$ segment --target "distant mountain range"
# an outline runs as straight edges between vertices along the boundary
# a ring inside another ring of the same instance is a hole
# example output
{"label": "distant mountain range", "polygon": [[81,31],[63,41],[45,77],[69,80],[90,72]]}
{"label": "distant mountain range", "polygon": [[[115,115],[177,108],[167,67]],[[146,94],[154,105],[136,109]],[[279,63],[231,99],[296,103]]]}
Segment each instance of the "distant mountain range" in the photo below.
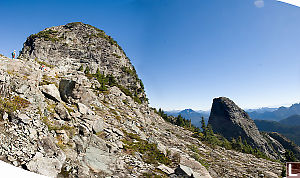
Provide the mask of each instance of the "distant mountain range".
{"label": "distant mountain range", "polygon": [[210,112],[208,111],[204,111],[198,110],[200,111],[195,111],[191,109],[184,109],[186,110],[181,110],[165,111],[166,114],[171,115],[176,117],[177,116],[180,114],[183,117],[187,119],[191,120],[192,124],[198,127],[201,127],[201,118],[204,117],[205,123],[208,123],[209,116]]}
{"label": "distant mountain range", "polygon": [[261,107],[263,108],[253,109],[245,109],[245,111],[249,113],[254,112],[261,113],[268,112],[272,112],[278,109],[279,108],[273,108],[265,107]]}
{"label": "distant mountain range", "polygon": [[284,125],[291,126],[300,126],[300,115],[293,115],[285,119],[279,121],[279,123]]}
{"label": "distant mountain range", "polygon": [[293,104],[293,105],[289,107],[280,107],[276,109],[277,108],[267,108],[260,110],[253,110],[255,111],[247,110],[247,111],[251,118],[255,120],[264,120],[279,121],[283,119],[287,118],[294,115],[300,115],[300,103]]}
{"label": "distant mountain range", "polygon": [[272,132],[277,132],[285,136],[296,143],[298,145],[300,145],[300,115],[295,115],[285,119],[278,122],[277,121],[261,120],[254,120],[257,127],[258,127],[259,131]]}
{"label": "distant mountain range", "polygon": [[[297,144],[300,145],[300,103],[296,103],[289,107],[270,108],[266,107],[257,109],[249,109],[245,110],[254,121],[255,119],[255,123],[260,131],[273,132],[277,132],[282,134],[288,138],[292,140]],[[192,121],[192,124],[200,128],[201,126],[201,117],[204,117],[205,122],[207,125],[210,115],[210,111],[203,111],[199,110],[197,111],[190,109],[184,109],[186,110],[181,110],[165,111],[168,115],[177,116],[181,113],[181,116]]]}
{"label": "distant mountain range", "polygon": [[[245,110],[253,120],[261,120],[278,121],[282,120],[294,115],[300,115],[300,103],[296,103],[289,107],[270,108],[266,107],[261,108],[257,109],[249,109]],[[200,121],[202,116],[204,117],[206,123],[208,122],[210,111],[206,111],[198,110],[197,111],[190,109],[186,109],[184,110],[179,110],[165,111],[168,115],[177,116],[180,114],[184,118],[192,120],[192,124],[199,127],[201,125]]]}

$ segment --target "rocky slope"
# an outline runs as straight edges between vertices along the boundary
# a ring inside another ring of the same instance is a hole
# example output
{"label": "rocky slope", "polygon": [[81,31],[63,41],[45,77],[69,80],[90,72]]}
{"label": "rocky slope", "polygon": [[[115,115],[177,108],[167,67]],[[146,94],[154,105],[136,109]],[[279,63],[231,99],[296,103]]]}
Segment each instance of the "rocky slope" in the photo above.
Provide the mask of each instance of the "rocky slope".
{"label": "rocky slope", "polygon": [[[275,159],[284,159],[285,149],[291,149],[291,145],[288,145],[281,140],[289,140],[276,133],[269,133],[261,134],[256,126],[254,122],[245,111],[240,108],[231,100],[225,97],[221,97],[219,98],[214,98],[210,117],[208,122],[212,127],[214,132],[219,134],[223,136],[229,140],[233,139],[237,139],[240,137],[253,147],[260,149],[261,151],[269,157]],[[294,145],[293,150],[296,150],[295,154],[299,154],[298,153],[299,146]]]}
{"label": "rocky slope", "polygon": [[[62,26],[52,27],[29,37],[25,43],[20,59],[12,60],[5,57],[0,57],[0,92],[1,96],[0,105],[1,116],[0,125],[0,151],[1,159],[18,167],[52,177],[150,177],[154,175],[177,177],[183,172],[190,176],[199,177],[277,177],[281,172],[281,164],[231,150],[226,150],[220,147],[211,148],[192,136],[192,132],[165,122],[154,110],[148,106],[143,90],[137,91],[142,88],[141,83],[136,74],[122,70],[124,66],[134,71],[132,65],[119,46],[101,31],[89,25],[78,23],[73,23]],[[111,74],[116,78],[118,84],[111,86],[107,84],[107,90],[99,90],[104,83],[99,82],[96,76],[77,70],[82,64],[84,68],[89,67],[92,73],[96,72],[97,68],[106,75]],[[133,95],[129,95],[123,87],[127,88]],[[49,66],[41,70],[41,65]],[[140,101],[135,98],[139,97]]]}
{"label": "rocky slope", "polygon": [[138,77],[135,70],[130,61],[122,49],[113,38],[105,34],[105,32],[92,26],[78,22],[77,22],[59,26],[48,28],[36,34],[29,36],[26,41],[20,55],[21,58],[28,58],[35,59],[60,68],[62,70],[67,70],[71,68],[89,67],[91,73],[95,73],[99,69],[102,74],[114,76],[118,83],[130,90],[130,95],[134,96],[137,99],[147,103],[147,99],[144,92],[144,87],[142,82]]}

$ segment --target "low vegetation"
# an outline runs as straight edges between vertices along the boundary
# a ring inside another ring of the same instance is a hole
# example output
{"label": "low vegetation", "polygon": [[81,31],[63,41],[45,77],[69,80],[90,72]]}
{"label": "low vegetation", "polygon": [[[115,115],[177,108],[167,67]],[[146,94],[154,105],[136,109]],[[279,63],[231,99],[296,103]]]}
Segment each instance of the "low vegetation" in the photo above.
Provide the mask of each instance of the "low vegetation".
{"label": "low vegetation", "polygon": [[29,106],[30,102],[25,99],[22,98],[18,96],[14,96],[12,97],[0,98],[0,111],[2,115],[4,112],[11,113],[17,110],[19,110],[23,108],[25,108]]}
{"label": "low vegetation", "polygon": [[212,129],[211,125],[205,125],[204,118],[202,117],[201,125],[201,130],[197,127],[192,125],[190,120],[183,118],[180,114],[176,117],[166,115],[163,110],[159,109],[157,113],[166,121],[184,128],[189,130],[193,132],[193,137],[197,138],[203,142],[204,143],[211,146],[211,147],[220,146],[225,148],[235,150],[244,153],[251,154],[259,158],[269,159],[270,160],[271,159],[267,156],[257,148],[254,148],[248,144],[246,140],[242,140],[241,136],[237,139],[233,139],[229,141],[225,138],[222,136],[215,134],[214,133]]}
{"label": "low vegetation", "polygon": [[75,128],[70,126],[69,126],[65,124],[66,125],[56,125],[52,122],[51,121],[48,117],[44,116],[42,119],[42,122],[47,126],[49,131],[56,130],[72,130]]}
{"label": "low vegetation", "polygon": [[43,74],[42,79],[39,84],[41,86],[43,85],[56,84],[50,80],[52,79],[47,76],[49,75],[44,75]]}
{"label": "low vegetation", "polygon": [[[143,88],[140,92],[139,88],[134,90],[136,91],[132,92],[126,87],[122,85],[118,84],[118,83],[114,76],[109,74],[110,75],[105,75],[101,73],[99,69],[98,68],[95,74],[91,74],[90,69],[88,66],[84,69],[83,65],[79,67],[78,71],[84,71],[85,75],[89,78],[96,78],[100,85],[96,90],[102,92],[104,92],[108,90],[108,86],[109,87],[117,86],[125,95],[130,97],[136,102],[140,104],[143,102],[141,101],[146,101],[149,99],[145,98],[140,98],[137,94],[143,92]],[[141,83],[141,86],[143,87],[145,86]],[[138,81],[142,82],[140,80]]]}
{"label": "low vegetation", "polygon": [[140,139],[141,138],[137,135],[132,133],[128,133],[124,131],[125,135],[126,135],[124,141],[123,139],[125,153],[126,152],[130,154],[135,154],[133,153],[138,152],[142,154],[142,157],[145,162],[149,164],[154,164],[158,165],[158,163],[161,163],[166,165],[170,165],[172,162],[171,160],[160,151],[158,149],[156,144],[147,142],[147,141]]}
{"label": "low vegetation", "polygon": [[30,38],[42,38],[46,41],[50,41],[55,42],[60,41],[60,37],[59,39],[57,36],[58,31],[53,30],[49,29],[47,30],[45,30],[40,32],[36,34],[31,35]]}

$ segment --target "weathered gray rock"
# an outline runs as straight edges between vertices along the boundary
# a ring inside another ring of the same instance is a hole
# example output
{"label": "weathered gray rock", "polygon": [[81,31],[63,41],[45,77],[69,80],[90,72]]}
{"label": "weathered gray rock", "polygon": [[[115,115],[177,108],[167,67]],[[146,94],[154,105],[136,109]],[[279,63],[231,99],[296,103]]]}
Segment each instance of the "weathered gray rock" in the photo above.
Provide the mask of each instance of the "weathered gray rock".
{"label": "weathered gray rock", "polygon": [[110,155],[106,152],[98,148],[92,147],[88,147],[86,151],[86,154],[84,158],[85,163],[95,172],[104,172],[110,174],[112,173],[110,169],[113,163],[114,164],[116,160],[114,157],[115,156]]}
{"label": "weathered gray rock", "polygon": [[60,94],[57,88],[54,84],[50,84],[48,85],[44,85],[40,87],[41,90],[47,98],[51,99],[57,102],[61,101]]}
{"label": "weathered gray rock", "polygon": [[94,115],[94,112],[89,108],[85,105],[81,103],[76,104],[78,105],[78,110],[81,114],[86,115]]}
{"label": "weathered gray rock", "polygon": [[61,170],[62,164],[58,159],[54,158],[50,158],[44,157],[42,153],[38,152],[37,152],[33,159],[27,164],[27,168],[31,171],[44,175],[51,177],[56,177],[57,175]]}
{"label": "weathered gray rock", "polygon": [[95,133],[99,133],[99,132],[103,131],[104,127],[104,123],[102,119],[100,118],[95,121],[94,122],[93,126],[93,130]]}
{"label": "weathered gray rock", "polygon": [[214,98],[208,123],[211,125],[214,132],[222,135],[229,140],[233,138],[238,139],[240,136],[242,139],[247,141],[247,143],[254,147],[258,148],[267,155],[273,158],[278,158],[279,156],[277,154],[267,142],[260,133],[253,120],[249,117],[247,113],[237,106],[234,102],[229,99],[225,97]]}
{"label": "weathered gray rock", "polygon": [[32,119],[25,114],[19,114],[18,117],[19,118],[21,122],[28,124]]}
{"label": "weathered gray rock", "polygon": [[174,170],[173,169],[169,167],[164,165],[163,163],[161,166],[160,164],[157,168],[162,171],[168,175],[175,173],[174,172]]}
{"label": "weathered gray rock", "polygon": [[55,108],[56,113],[58,114],[60,118],[67,121],[71,120],[71,118],[69,114],[67,109],[65,108],[63,104],[59,103],[58,103]]}
{"label": "weathered gray rock", "polygon": [[16,92],[20,94],[23,94],[27,92],[30,88],[28,85],[22,85],[20,88],[16,89]]}

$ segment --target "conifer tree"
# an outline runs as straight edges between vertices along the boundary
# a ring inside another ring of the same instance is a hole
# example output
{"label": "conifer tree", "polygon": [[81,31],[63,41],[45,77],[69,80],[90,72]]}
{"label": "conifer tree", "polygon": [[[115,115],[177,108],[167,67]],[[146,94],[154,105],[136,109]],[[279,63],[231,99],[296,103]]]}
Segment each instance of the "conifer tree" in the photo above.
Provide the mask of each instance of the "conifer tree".
{"label": "conifer tree", "polygon": [[204,119],[204,117],[201,117],[201,125],[202,133],[204,134],[206,127]]}

